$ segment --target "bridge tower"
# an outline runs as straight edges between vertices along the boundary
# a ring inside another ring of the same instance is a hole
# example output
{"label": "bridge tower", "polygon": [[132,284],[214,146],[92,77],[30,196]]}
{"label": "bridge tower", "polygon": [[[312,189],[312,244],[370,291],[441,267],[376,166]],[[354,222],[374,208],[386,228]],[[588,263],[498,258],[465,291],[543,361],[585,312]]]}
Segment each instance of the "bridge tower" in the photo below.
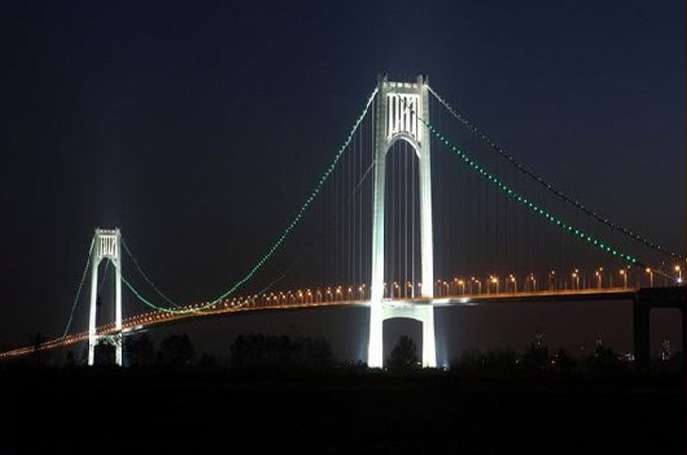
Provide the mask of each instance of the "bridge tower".
{"label": "bridge tower", "polygon": [[[91,285],[89,327],[89,345],[88,366],[94,365],[95,359],[95,346],[101,342],[113,345],[115,349],[115,362],[118,366],[122,366],[122,337],[121,333],[122,325],[121,292],[121,234],[119,229],[109,230],[96,228],[93,239],[94,245],[91,255]],[[98,266],[103,259],[111,261],[115,269],[115,333],[108,335],[96,335],[96,323],[98,280]]]}
{"label": "bridge tower", "polygon": [[385,302],[383,298],[385,235],[385,185],[386,155],[393,144],[400,140],[407,141],[413,148],[418,158],[419,164],[421,273],[422,279],[421,293],[423,298],[432,299],[434,291],[431,177],[430,136],[427,126],[419,120],[418,116],[429,121],[429,101],[426,77],[418,76],[415,83],[388,81],[386,74],[378,77],[376,116],[372,243],[372,262],[369,345],[368,350],[368,366],[373,367],[383,367],[383,320],[403,317],[421,321],[423,330],[422,364],[426,367],[436,367],[436,351],[433,308],[432,304],[402,303]]}

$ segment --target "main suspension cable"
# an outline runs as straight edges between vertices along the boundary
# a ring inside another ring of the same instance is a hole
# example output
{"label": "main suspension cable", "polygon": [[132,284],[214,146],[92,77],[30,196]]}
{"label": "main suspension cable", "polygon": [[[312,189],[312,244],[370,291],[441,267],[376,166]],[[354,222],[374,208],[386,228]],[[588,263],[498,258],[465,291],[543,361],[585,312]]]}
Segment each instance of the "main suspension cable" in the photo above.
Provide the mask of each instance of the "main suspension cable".
{"label": "main suspension cable", "polygon": [[300,208],[277,239],[244,276],[233,284],[226,292],[214,299],[194,308],[172,309],[160,307],[147,300],[122,276],[122,280],[125,284],[143,303],[152,308],[162,312],[182,314],[200,312],[215,306],[251,279],[280,248],[284,242],[290,235],[295,227],[299,224],[303,216],[322,190],[325,184],[335,169],[343,153],[348,147],[356,132],[358,127],[367,114],[369,108],[378,92],[379,88],[375,87],[362,112],[355,122],[347,137],[336,153],[330,165],[324,172],[311,193],[302,204]]}
{"label": "main suspension cable", "polygon": [[[536,214],[544,218],[551,223],[572,234],[601,250],[611,254],[624,260],[631,264],[644,265],[635,258],[616,249],[596,238],[578,229],[554,215],[517,192],[504,183],[497,177],[488,172],[478,163],[465,154],[466,153],[458,148],[429,122],[418,115],[418,119],[427,127],[431,134],[437,138],[474,171],[478,173],[490,183],[498,188],[505,193],[512,199],[527,207]],[[404,103],[409,110],[413,113],[413,108]]]}
{"label": "main suspension cable", "polygon": [[89,248],[88,257],[78,288],[71,310],[69,318],[66,326],[61,338],[64,338],[67,334],[71,326],[73,319],[75,309],[79,301],[80,296],[85,278],[87,274],[92,257],[92,254],[95,241],[95,236],[92,240]]}
{"label": "main suspension cable", "polygon": [[509,154],[456,110],[435,91],[428,85],[428,89],[445,108],[470,131],[478,136],[484,142],[504,158],[510,162],[520,171],[539,184],[543,186],[562,200],[570,204],[596,220],[656,251],[674,258],[681,261],[684,257],[679,254],[666,250],[656,243],[649,240],[647,238],[633,232],[590,209],[577,200],[561,191],[526,167],[515,160],[515,158]]}

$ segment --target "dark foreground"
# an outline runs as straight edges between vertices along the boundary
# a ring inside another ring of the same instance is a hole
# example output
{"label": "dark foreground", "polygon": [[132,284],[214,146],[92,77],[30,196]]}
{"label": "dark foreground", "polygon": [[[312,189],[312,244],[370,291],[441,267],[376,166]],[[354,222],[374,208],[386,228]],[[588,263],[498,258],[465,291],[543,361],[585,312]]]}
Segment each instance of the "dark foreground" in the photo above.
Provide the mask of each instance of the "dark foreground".
{"label": "dark foreground", "polygon": [[627,378],[613,381],[571,380],[504,380],[465,378],[443,372],[422,372],[408,377],[358,371],[310,375],[297,374],[263,377],[235,377],[224,371],[104,369],[7,369],[0,368],[0,401],[2,410],[0,454],[253,454],[561,454],[685,454],[685,376],[659,379]]}

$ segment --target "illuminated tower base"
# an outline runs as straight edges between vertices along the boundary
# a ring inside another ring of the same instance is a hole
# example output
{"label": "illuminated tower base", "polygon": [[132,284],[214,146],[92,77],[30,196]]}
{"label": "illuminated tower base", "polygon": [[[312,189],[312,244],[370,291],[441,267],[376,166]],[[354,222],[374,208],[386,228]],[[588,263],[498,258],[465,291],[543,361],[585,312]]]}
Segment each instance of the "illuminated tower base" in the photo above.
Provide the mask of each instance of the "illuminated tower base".
{"label": "illuminated tower base", "polygon": [[[119,229],[107,230],[97,228],[94,235],[94,246],[91,259],[91,291],[90,300],[89,333],[88,365],[93,366],[95,362],[95,347],[101,342],[113,345],[115,349],[115,364],[122,367],[122,338],[121,334],[122,326],[121,291],[121,235]],[[115,268],[115,323],[114,332],[109,334],[96,334],[97,295],[98,291],[98,266],[103,259],[110,260]]]}
{"label": "illuminated tower base", "polygon": [[376,303],[372,302],[370,309],[370,335],[368,357],[368,367],[383,367],[383,324],[384,320],[396,318],[407,318],[422,322],[422,367],[433,368],[437,367],[436,356],[436,342],[434,326],[434,306],[430,303],[425,304],[392,302],[382,302]]}

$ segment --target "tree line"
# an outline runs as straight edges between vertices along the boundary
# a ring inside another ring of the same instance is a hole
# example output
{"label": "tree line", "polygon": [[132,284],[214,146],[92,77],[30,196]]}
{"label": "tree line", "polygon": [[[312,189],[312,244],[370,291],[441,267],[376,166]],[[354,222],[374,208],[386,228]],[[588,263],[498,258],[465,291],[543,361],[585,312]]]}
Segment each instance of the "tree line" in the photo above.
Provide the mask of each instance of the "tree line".
{"label": "tree line", "polygon": [[[461,357],[452,361],[443,369],[464,377],[495,378],[546,378],[588,375],[599,377],[619,377],[633,371],[633,361],[598,342],[592,351],[574,358],[564,348],[550,349],[539,332],[533,341],[521,353],[511,348],[488,350],[475,349],[463,352]],[[293,371],[323,371],[339,368],[367,370],[366,363],[340,363],[334,358],[330,344],[325,338],[297,337],[259,333],[239,334],[228,348],[228,363],[224,363],[220,366],[238,373],[263,373]],[[185,333],[167,335],[157,347],[152,337],[147,332],[126,337],[124,344],[124,366],[129,367],[185,367],[214,368],[220,367],[215,357],[205,353],[198,355],[190,337]],[[396,374],[411,373],[422,369],[417,347],[412,338],[404,335],[399,338],[385,362],[384,370]],[[654,358],[654,370],[665,371],[684,371],[681,353],[674,353],[670,358]],[[112,346],[102,345],[97,347],[96,361],[102,364],[113,364],[114,350]],[[86,365],[87,347],[77,361],[72,349],[67,353],[66,366]],[[37,364],[53,363],[46,352],[37,350],[36,355],[28,359],[28,363]]]}

